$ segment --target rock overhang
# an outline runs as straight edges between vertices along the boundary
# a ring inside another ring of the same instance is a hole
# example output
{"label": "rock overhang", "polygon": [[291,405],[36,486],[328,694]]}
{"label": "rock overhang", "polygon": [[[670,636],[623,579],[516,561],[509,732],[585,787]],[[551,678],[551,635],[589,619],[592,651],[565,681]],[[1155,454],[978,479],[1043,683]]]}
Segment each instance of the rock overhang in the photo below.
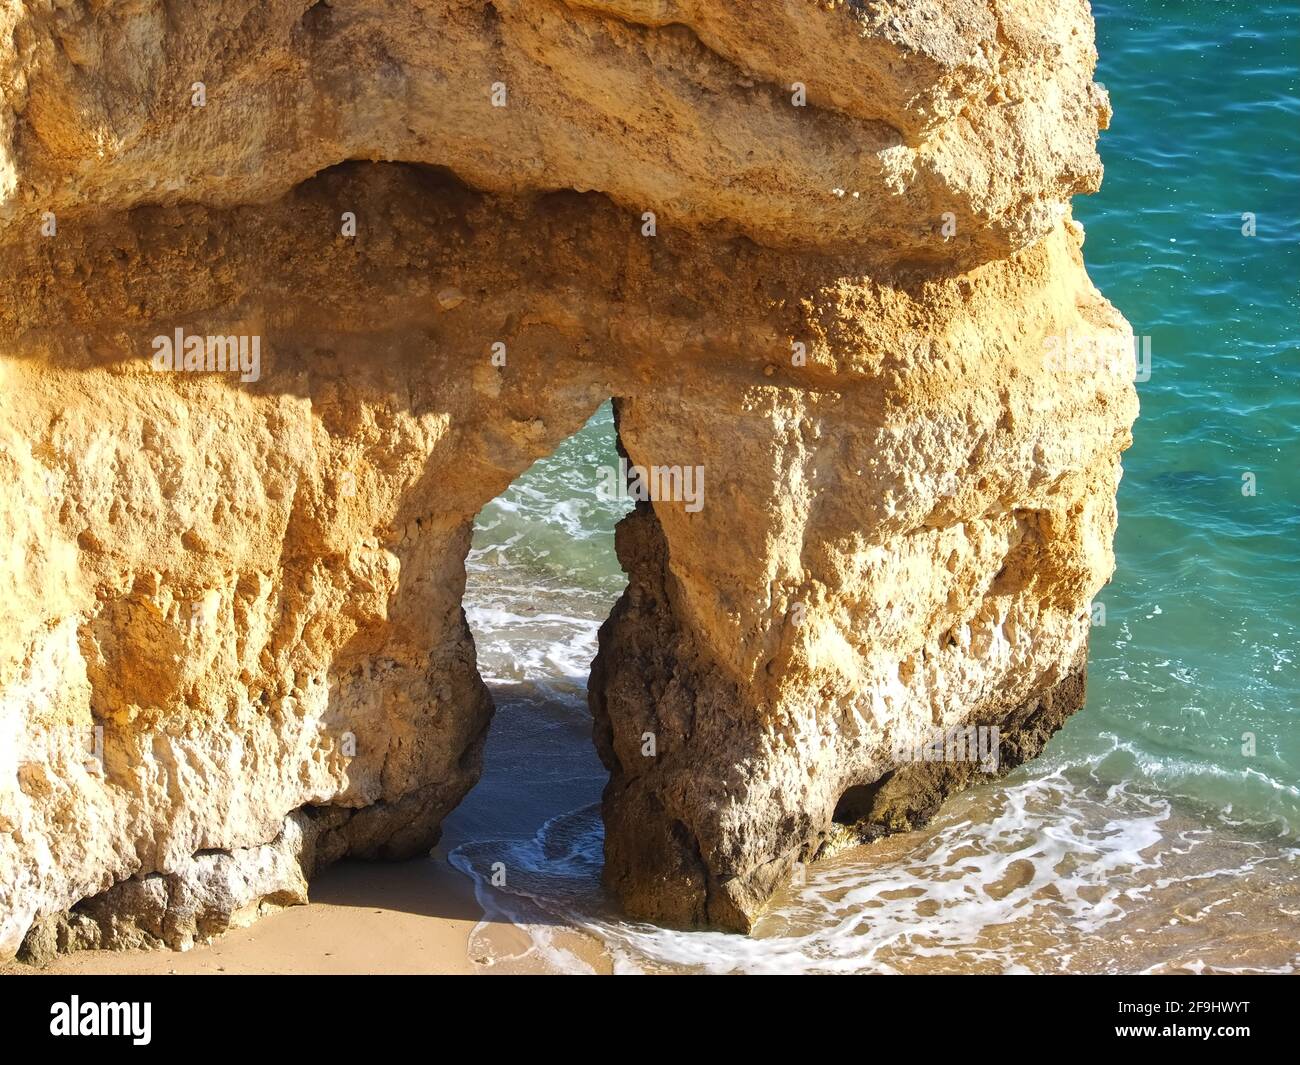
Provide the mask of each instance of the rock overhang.
{"label": "rock overhang", "polygon": [[12,227],[42,216],[190,201],[221,207],[272,200],[321,170],[352,158],[444,165],[476,189],[509,194],[566,188],[601,191],[634,214],[649,211],[678,227],[720,226],[772,246],[850,252],[881,269],[908,260],[951,272],[1006,254],[1048,233],[1070,195],[1095,190],[1102,174],[1093,143],[1109,109],[1091,78],[1095,58],[1085,0],[995,7],[973,0],[938,0],[894,6],[850,3],[565,3],[559,0],[413,4],[368,0],[197,3],[177,14],[160,1],[87,7],[16,6],[0,61],[1,217]]}

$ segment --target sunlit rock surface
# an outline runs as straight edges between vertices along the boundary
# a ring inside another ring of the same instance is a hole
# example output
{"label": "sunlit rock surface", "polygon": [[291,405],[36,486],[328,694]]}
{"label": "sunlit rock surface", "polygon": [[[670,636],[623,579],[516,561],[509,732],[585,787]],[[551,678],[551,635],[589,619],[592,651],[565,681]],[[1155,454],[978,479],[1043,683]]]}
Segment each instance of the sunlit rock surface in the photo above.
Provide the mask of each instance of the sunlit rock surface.
{"label": "sunlit rock surface", "polygon": [[[954,724],[999,728],[998,769],[1032,756],[1082,699],[1090,599],[1110,576],[1119,462],[1136,410],[1126,324],[1087,281],[1067,197],[1097,188],[1105,95],[1091,84],[1092,26],[1084,3],[997,5],[967,0],[891,4],[640,2],[338,3],[11,4],[0,24],[0,590],[8,606],[0,630],[0,958],[92,946],[185,945],[304,897],[311,871],[344,855],[389,859],[423,853],[477,776],[491,709],[460,603],[474,514],[613,395],[628,463],[698,470],[703,496],[642,502],[617,534],[630,587],[603,631],[591,687],[596,744],[612,774],[605,801],[608,887],[633,915],[744,930],[794,868],[834,846],[917,823],[985,766],[897,759]],[[185,369],[185,337],[202,338],[202,368]]]}

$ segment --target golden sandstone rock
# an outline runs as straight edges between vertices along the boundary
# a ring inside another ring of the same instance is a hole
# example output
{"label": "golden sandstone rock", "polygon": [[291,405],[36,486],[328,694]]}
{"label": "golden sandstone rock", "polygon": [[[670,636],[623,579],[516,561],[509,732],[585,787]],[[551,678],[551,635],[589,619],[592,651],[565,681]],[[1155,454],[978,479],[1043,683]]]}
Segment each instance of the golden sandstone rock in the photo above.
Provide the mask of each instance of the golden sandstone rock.
{"label": "golden sandstone rock", "polygon": [[590,686],[596,744],[609,770],[606,883],[632,915],[744,930],[794,866],[839,843],[915,824],[985,767],[970,760],[898,761],[953,725],[999,729],[999,769],[1030,757],[1082,699],[1090,599],[1111,575],[1116,486],[1136,407],[1131,368],[1115,357],[1047,357],[1048,351],[1121,351],[1129,328],[1087,280],[1067,198],[1098,187],[1097,131],[1107,118],[1084,0],[851,2],[223,0],[11,4],[0,15],[0,493],[0,958],[94,945],[184,944],[303,897],[312,870],[344,855],[391,858],[423,853],[477,776],[492,709],[460,604],[475,513],[613,396],[621,446],[632,464],[707,471],[704,505],[643,501],[617,531],[629,588],[604,627]]}

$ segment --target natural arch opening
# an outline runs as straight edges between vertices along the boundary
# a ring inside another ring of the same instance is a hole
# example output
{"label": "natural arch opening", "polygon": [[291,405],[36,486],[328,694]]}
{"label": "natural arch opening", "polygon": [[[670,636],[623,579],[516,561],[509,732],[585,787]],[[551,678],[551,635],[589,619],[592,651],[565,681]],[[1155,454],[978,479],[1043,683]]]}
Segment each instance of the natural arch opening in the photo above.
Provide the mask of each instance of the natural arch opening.
{"label": "natural arch opening", "polygon": [[[443,824],[447,847],[531,839],[548,818],[597,802],[608,775],[592,743],[586,690],[597,648],[597,632],[628,584],[614,551],[614,527],[632,505],[611,489],[619,469],[612,401],[605,401],[578,431],[518,476],[507,490],[483,507],[475,523],[471,550],[466,560],[465,614],[475,642],[478,669],[496,704],[479,781]],[[460,865],[477,878],[490,875],[490,868],[467,860]],[[491,845],[480,854],[493,857]]]}

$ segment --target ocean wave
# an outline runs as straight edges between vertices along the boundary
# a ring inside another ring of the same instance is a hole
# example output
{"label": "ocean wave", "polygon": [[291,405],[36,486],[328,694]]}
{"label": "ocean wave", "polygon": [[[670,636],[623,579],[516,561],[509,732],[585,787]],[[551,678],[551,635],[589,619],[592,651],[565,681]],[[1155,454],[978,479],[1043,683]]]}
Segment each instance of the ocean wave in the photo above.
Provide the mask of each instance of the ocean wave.
{"label": "ocean wave", "polygon": [[[780,895],[750,935],[672,930],[618,918],[600,891],[602,836],[598,807],[591,806],[552,818],[529,840],[464,844],[452,854],[452,864],[473,879],[485,916],[472,935],[472,954],[484,967],[508,971],[770,973],[1294,971],[1299,959],[1285,899],[1300,907],[1295,886],[1300,850],[1276,847],[1224,822],[1213,829],[1126,783],[1101,786],[1078,767],[1011,785],[986,787],[955,800],[929,829],[877,843],[813,867],[804,883]],[[505,923],[527,936],[501,948],[497,931]],[[492,886],[492,869],[504,871],[503,886]]]}

